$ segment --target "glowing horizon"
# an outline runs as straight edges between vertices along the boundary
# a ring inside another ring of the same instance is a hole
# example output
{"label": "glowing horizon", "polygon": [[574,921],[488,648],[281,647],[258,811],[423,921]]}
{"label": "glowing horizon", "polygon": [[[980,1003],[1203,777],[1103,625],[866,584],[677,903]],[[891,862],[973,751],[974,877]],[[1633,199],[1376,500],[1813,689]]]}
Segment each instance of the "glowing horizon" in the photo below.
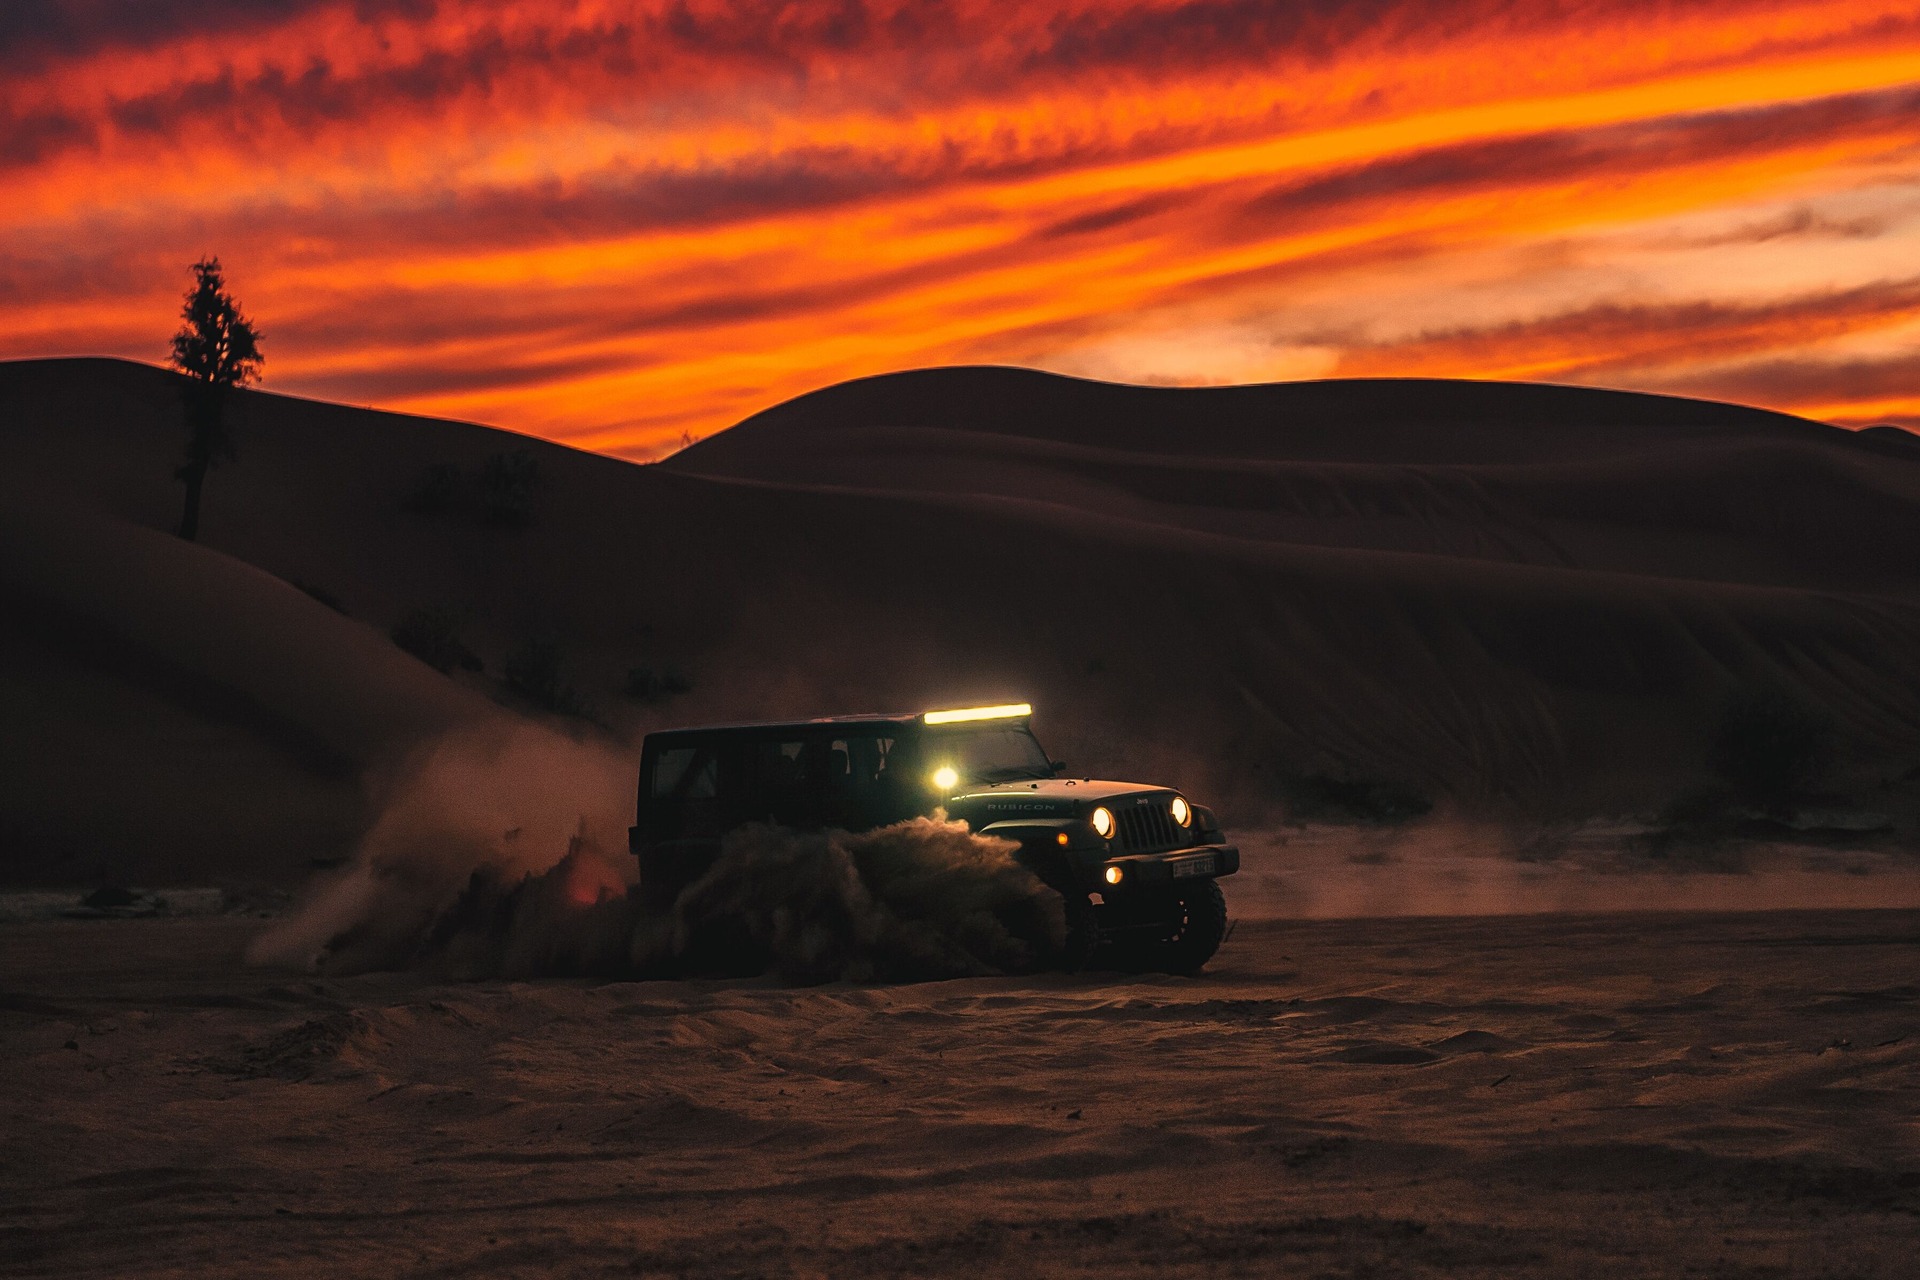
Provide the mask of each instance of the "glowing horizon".
{"label": "glowing horizon", "polygon": [[161,359],[193,259],[212,251],[265,336],[268,390],[482,421],[624,456],[649,457],[796,394],[847,378],[938,363],[1007,363],[1122,381],[1196,384],[1332,376],[1520,378],[1693,395],[1762,405],[1849,425],[1920,420],[1920,13],[1874,0],[1647,5],[1605,0],[1553,18],[1472,1],[1349,0],[1308,13],[1252,0],[1055,0],[1023,6],[895,0],[664,0],[382,5],[364,0],[149,0],[106,23],[99,3],[28,0],[0,17],[0,358],[93,353]]}

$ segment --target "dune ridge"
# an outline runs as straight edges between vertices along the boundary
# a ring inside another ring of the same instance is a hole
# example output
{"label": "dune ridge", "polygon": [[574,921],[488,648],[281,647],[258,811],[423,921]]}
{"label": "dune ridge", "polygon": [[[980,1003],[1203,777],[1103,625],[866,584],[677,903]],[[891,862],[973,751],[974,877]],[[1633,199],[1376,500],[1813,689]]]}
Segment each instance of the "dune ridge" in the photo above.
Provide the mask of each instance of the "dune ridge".
{"label": "dune ridge", "polygon": [[[290,681],[366,681],[353,692],[285,705],[286,719],[333,743],[344,707],[367,707],[347,768],[406,747],[427,707],[503,705],[506,716],[546,716],[502,681],[509,657],[535,640],[549,645],[585,718],[551,722],[618,747],[653,725],[1020,698],[1039,705],[1042,739],[1074,765],[1165,780],[1217,801],[1240,824],[1284,817],[1306,787],[1406,796],[1469,816],[1549,818],[1657,810],[1711,778],[1712,735],[1730,700],[1760,690],[1818,710],[1836,743],[1830,788],[1900,812],[1920,750],[1920,458],[1906,437],[1859,434],[1740,406],[1560,387],[1385,380],[1206,389],[1121,387],[1001,368],[903,373],[825,389],[760,414],[657,465],[643,467],[479,427],[246,392],[236,404],[237,463],[213,473],[200,557],[226,558],[332,597],[352,618],[352,643],[330,621],[289,664]],[[164,538],[177,512],[178,398],[172,374],[116,360],[0,364],[0,428],[15,460],[0,495]],[[539,472],[524,523],[510,528],[409,502],[429,468],[449,469],[470,487],[492,458],[522,450]],[[442,676],[383,647],[383,633],[422,608],[451,616],[484,671]],[[335,778],[323,804],[333,831],[364,830],[373,812]],[[625,695],[632,669],[684,674],[693,689],[668,699]],[[58,660],[6,627],[21,688]],[[310,785],[325,771],[295,760],[261,787]],[[259,754],[259,731],[242,726],[228,746]],[[381,692],[400,670],[418,697]],[[110,592],[105,609],[148,610]],[[16,790],[7,811],[39,812]],[[65,714],[49,693],[42,723]]]}

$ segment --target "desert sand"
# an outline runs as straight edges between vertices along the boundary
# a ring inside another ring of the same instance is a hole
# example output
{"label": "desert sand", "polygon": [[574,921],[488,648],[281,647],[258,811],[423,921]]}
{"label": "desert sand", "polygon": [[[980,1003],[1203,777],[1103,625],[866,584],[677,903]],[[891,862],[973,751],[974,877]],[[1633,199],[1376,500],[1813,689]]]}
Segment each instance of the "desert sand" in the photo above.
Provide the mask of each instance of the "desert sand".
{"label": "desert sand", "polygon": [[[1736,406],[1567,388],[1378,380],[1205,390],[1126,388],[1005,369],[926,370],[824,389],[647,467],[474,427],[247,392],[235,404],[239,459],[211,476],[200,544],[175,539],[178,387],[163,371],[113,360],[0,363],[0,778],[0,1270],[8,1274],[967,1274],[1906,1275],[1917,1231],[1913,960],[1920,924],[1920,452],[1903,432],[1854,433]],[[953,895],[914,905],[847,874],[841,844],[767,847],[781,875],[703,904],[776,932],[794,917],[855,923],[845,945],[814,931],[758,979],[701,977],[678,942],[691,914],[635,915],[624,843],[638,739],[652,726],[1032,700],[1042,741],[1080,770],[1173,784],[1219,809],[1248,859],[1228,888],[1236,932],[1197,979],[1000,971],[981,958],[1045,954],[1044,889],[999,868],[994,909],[1026,932],[955,953],[976,853],[965,832],[913,847]],[[1789,795],[1742,795],[1719,752],[1733,708],[1759,695],[1802,710],[1818,731],[1819,763]],[[91,890],[131,887],[134,914],[168,895],[172,917],[52,919]],[[439,671],[392,640],[424,615],[459,642]],[[538,476],[502,513],[484,477],[522,451]]]}
{"label": "desert sand", "polygon": [[[1711,781],[1710,740],[1730,698],[1767,689],[1820,709],[1833,731],[1836,798],[1898,820],[1920,800],[1920,453],[1902,433],[1855,433],[1740,407],[1558,387],[1378,381],[1199,390],[1116,387],[1008,369],[932,370],[846,384],[777,408],[655,466],[636,466],[482,428],[247,392],[234,406],[239,458],[210,479],[202,544],[177,545],[179,400],[170,374],[125,362],[73,360],[0,365],[0,426],[10,455],[0,491],[8,533],[0,691],[15,731],[0,736],[0,868],[16,882],[177,879],[200,865],[286,887],[373,819],[364,780],[468,712],[539,713],[501,686],[507,659],[532,640],[549,642],[586,717],[562,727],[624,749],[650,725],[1022,699],[1037,704],[1042,740],[1070,763],[1167,780],[1227,806],[1240,824],[1285,819],[1304,793],[1408,794],[1437,810],[1545,823],[1657,811]],[[453,619],[483,673],[369,660],[394,626],[424,609]],[[524,524],[492,525],[472,510],[488,459],[524,448],[540,470]],[[142,594],[107,591],[89,566],[140,546]],[[624,696],[633,668],[681,673],[693,688],[662,703]],[[452,505],[429,513],[409,501],[436,466],[458,476]],[[260,616],[300,638],[262,666]],[[128,786],[161,792],[168,803],[127,804]]]}
{"label": "desert sand", "polygon": [[256,920],[61,922],[0,929],[0,1058],[8,1155],[0,1175],[0,1269],[11,1275],[753,1275],[1080,1274],[1904,1276],[1920,1238],[1920,1141],[1912,1125],[1920,1041],[1912,967],[1920,914],[1852,912],[1531,917],[1243,924],[1200,979],[1084,975],[793,989],[752,982],[442,984],[409,974],[322,980],[247,970],[238,955]]}

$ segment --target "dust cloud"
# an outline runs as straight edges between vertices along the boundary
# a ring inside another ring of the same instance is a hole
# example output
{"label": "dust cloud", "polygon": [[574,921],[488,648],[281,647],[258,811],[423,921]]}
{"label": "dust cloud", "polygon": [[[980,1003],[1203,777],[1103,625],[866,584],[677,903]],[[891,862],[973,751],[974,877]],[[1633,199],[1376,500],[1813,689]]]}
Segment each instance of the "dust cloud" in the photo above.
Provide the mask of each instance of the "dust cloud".
{"label": "dust cloud", "polygon": [[[1031,971],[1051,963],[1065,940],[1061,900],[1014,859],[1012,843],[971,834],[963,824],[929,817],[868,833],[798,833],[760,825],[732,833],[710,871],[671,897],[639,884],[624,836],[632,813],[633,753],[527,728],[446,740],[396,773],[379,804],[379,815],[347,866],[316,883],[299,909],[253,941],[249,961],[335,974],[421,968],[457,977],[772,975],[787,982],[902,981]],[[1237,831],[1244,869],[1225,884],[1231,913],[1241,920],[1920,906],[1920,860],[1902,851],[1749,844],[1670,855],[1649,852],[1647,828],[1619,822],[1522,831],[1439,818],[1402,828],[1292,827]]]}
{"label": "dust cloud", "polygon": [[916,980],[1025,971],[1045,966],[1065,940],[1061,900],[1013,858],[1013,843],[971,835],[964,824],[926,817],[865,834],[792,832],[761,825],[730,834],[713,868],[669,900],[639,884],[624,844],[634,778],[631,754],[525,729],[509,735],[449,740],[403,770],[348,867],[321,883],[293,915],[258,938],[248,951],[252,963],[297,966],[332,974],[420,967],[462,978],[562,976],[655,977],[770,973],[789,982]]}
{"label": "dust cloud", "polygon": [[1595,821],[1554,827],[1493,825],[1443,817],[1403,827],[1379,828],[1344,826],[1267,828],[1234,833],[1243,854],[1243,872],[1225,883],[1231,909],[1241,919],[1314,919],[1519,915],[1658,911],[1699,912],[1834,908],[1920,907],[1920,858],[1900,848],[1834,847],[1754,840],[1673,849],[1660,846],[1658,826],[1625,820]]}
{"label": "dust cloud", "polygon": [[489,729],[446,737],[406,760],[376,783],[374,805],[378,815],[343,870],[318,879],[297,911],[256,939],[247,956],[253,963],[326,968],[400,967],[462,887],[482,867],[513,878],[550,871],[572,850],[584,855],[576,865],[603,867],[610,888],[627,882],[608,851],[619,848],[631,808],[632,764],[625,754],[531,727]]}

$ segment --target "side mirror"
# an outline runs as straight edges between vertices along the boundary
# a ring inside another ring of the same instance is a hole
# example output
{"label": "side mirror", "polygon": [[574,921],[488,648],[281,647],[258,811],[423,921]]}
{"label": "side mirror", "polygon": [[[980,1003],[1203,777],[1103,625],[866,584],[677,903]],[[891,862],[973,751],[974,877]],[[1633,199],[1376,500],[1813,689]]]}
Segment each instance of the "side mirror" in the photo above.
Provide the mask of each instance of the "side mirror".
{"label": "side mirror", "polygon": [[1053,776],[1059,776],[1065,773],[1067,769],[1067,763],[1059,760],[1054,760],[1050,762]]}

